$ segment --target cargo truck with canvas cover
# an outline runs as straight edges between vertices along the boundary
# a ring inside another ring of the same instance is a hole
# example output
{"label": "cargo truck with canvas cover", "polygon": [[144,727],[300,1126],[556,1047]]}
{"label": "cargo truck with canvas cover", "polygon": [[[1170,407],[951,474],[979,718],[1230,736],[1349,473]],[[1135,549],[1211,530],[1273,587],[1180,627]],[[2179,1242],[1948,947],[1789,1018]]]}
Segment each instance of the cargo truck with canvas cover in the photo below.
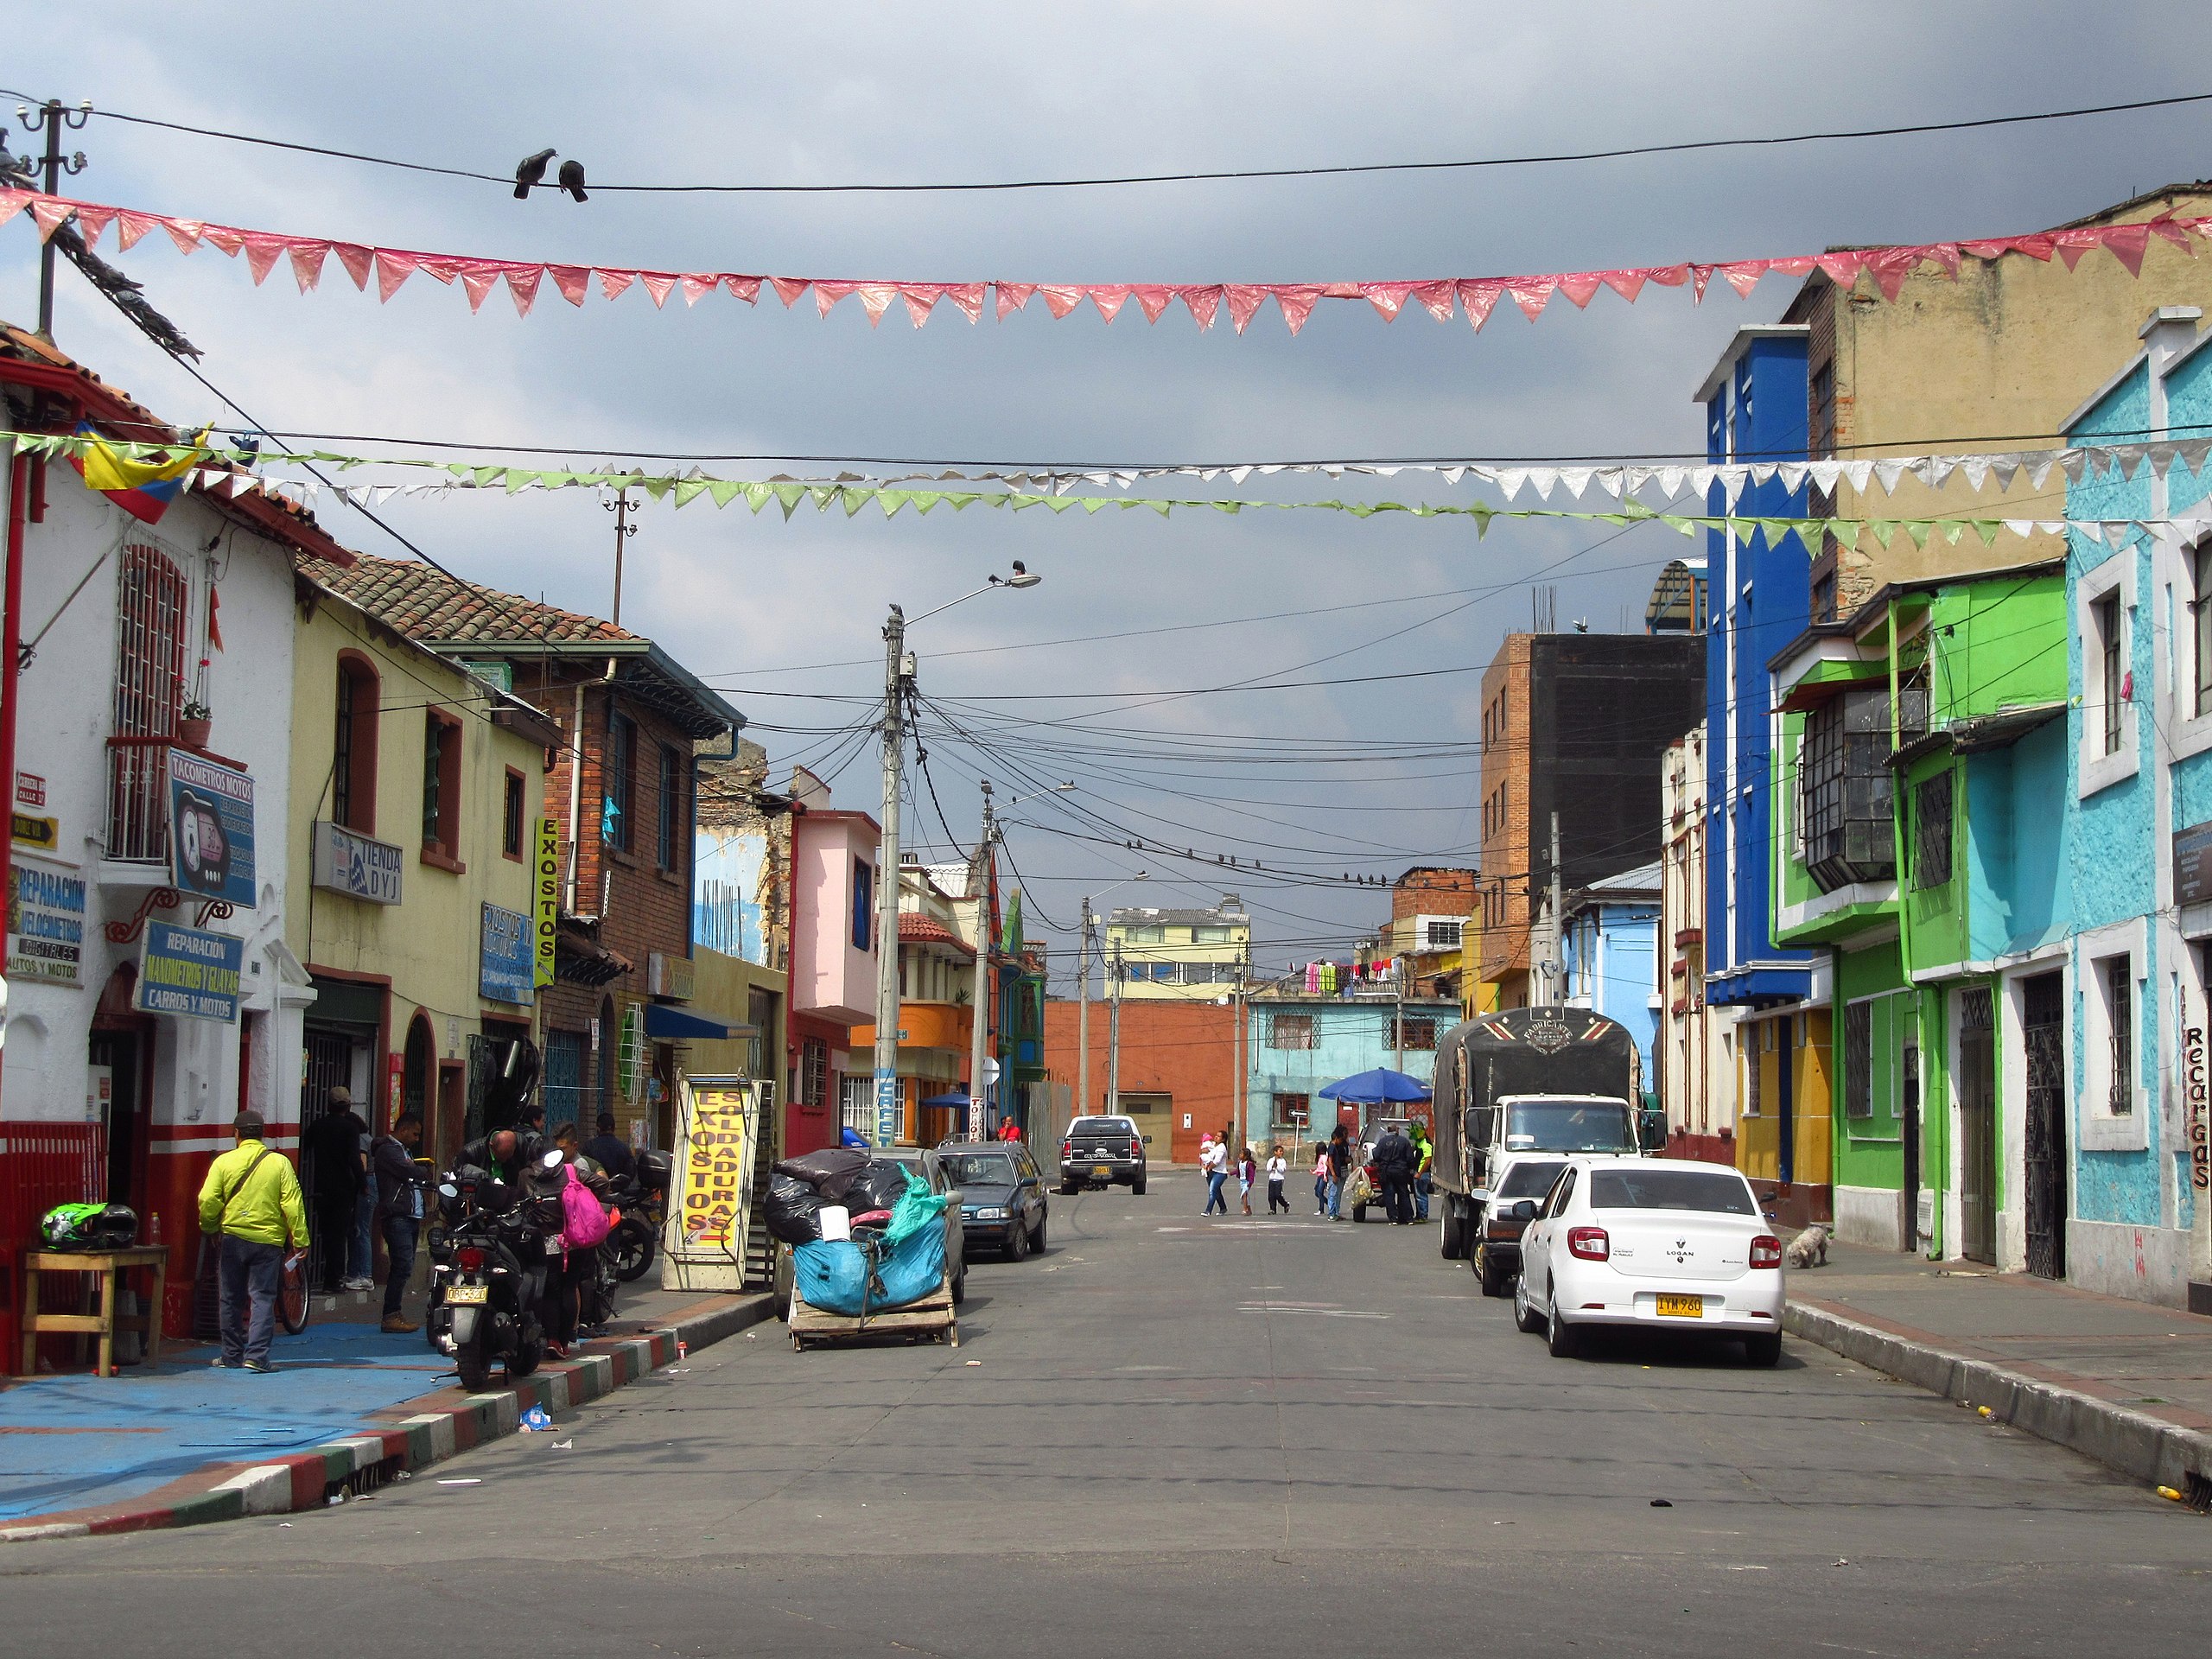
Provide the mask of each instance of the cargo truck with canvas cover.
{"label": "cargo truck with canvas cover", "polygon": [[1639,1055],[1626,1027],[1586,1008],[1514,1008],[1464,1022],[1439,1040],[1437,1058],[1433,1178],[1440,1192],[1442,1255],[1450,1259],[1474,1257],[1484,1236],[1493,1176],[1504,1158],[1535,1153],[1630,1154],[1638,1152]]}

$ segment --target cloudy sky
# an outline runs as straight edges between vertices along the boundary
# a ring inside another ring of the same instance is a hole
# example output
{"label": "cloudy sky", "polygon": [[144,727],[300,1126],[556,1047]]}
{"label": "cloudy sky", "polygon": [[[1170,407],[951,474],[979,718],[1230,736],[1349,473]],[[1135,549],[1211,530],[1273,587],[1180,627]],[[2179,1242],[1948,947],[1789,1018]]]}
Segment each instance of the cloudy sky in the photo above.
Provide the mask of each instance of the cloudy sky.
{"label": "cloudy sky", "polygon": [[[244,6],[31,5],[9,5],[10,93],[494,174],[550,145],[607,184],[965,181],[1492,156],[2010,114],[2203,91],[2212,10],[2183,3],[2079,6],[2035,3],[1490,6],[1306,3],[918,7]],[[1236,681],[1344,679],[1484,663],[1548,582],[1562,620],[1637,626],[1653,574],[1683,545],[1662,529],[1501,524],[1479,543],[1465,523],[1293,515],[750,515],[652,508],[631,545],[623,616],[731,696],[775,758],[837,760],[840,804],[874,806],[874,754],[836,734],[879,683],[885,604],[920,613],[1023,558],[1043,585],[974,600],[917,629],[922,685],[969,734],[931,737],[931,774],[954,832],[972,836],[979,777],[1079,788],[1014,808],[1008,849],[1045,922],[1070,923],[1080,893],[1147,868],[1154,880],[1104,902],[1198,903],[1233,888],[1254,907],[1266,963],[1343,950],[1387,910],[1384,895],[1278,877],[1470,861],[1477,833],[1478,675],[1219,693]],[[1505,306],[1485,330],[1325,303],[1295,340],[1269,308],[1247,333],[1044,311],[974,327],[943,308],[926,328],[715,297],[657,313],[641,291],[574,310],[547,292],[528,320],[419,277],[384,307],[330,270],[312,296],[207,251],[187,261],[156,236],[119,261],[204,350],[207,376],[272,431],[541,446],[548,462],[645,453],[1109,464],[1421,455],[1685,454],[1702,442],[1691,393],[1737,327],[1778,315],[1789,287],[1555,307],[1533,327]],[[2212,105],[1972,133],[1482,171],[947,195],[542,194],[95,120],[72,141],[92,158],[77,194],[154,211],[404,247],[570,262],[849,276],[1092,282],[1388,279],[1611,267],[2036,229],[2206,168]],[[452,569],[601,614],[611,600],[610,515],[574,493],[390,505],[392,522]],[[177,422],[238,422],[63,269],[55,331],[61,345]],[[28,323],[35,310],[35,244],[21,219],[0,235],[0,312]],[[1071,836],[1154,835],[1199,855],[1198,866]],[[333,530],[365,551],[404,551],[365,519],[327,507]],[[907,824],[942,854],[947,840],[925,788]],[[1230,854],[1271,873],[1211,868]]]}

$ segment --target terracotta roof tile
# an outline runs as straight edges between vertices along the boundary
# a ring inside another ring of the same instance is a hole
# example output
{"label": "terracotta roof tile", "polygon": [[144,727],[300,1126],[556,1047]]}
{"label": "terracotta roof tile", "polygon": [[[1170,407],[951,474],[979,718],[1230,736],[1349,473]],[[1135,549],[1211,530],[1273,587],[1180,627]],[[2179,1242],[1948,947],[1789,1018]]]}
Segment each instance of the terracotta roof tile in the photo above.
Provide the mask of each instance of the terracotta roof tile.
{"label": "terracotta roof tile", "polygon": [[608,621],[449,576],[423,563],[362,556],[352,570],[318,571],[317,578],[411,639],[444,644],[476,642],[509,645],[549,643],[645,643],[643,639]]}

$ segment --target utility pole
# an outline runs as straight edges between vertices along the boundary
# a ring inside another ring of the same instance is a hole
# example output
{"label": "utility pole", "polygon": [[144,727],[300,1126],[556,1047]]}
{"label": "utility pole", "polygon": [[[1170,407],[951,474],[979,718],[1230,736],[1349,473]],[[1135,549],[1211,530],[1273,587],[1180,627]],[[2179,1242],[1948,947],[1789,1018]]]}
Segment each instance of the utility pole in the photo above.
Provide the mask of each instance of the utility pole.
{"label": "utility pole", "polygon": [[[87,162],[80,150],[65,161],[60,149],[62,132],[67,129],[81,129],[88,121],[92,108],[88,101],[74,111],[67,111],[58,99],[49,99],[41,105],[35,119],[27,105],[18,105],[17,117],[27,133],[45,132],[42,188],[49,195],[57,194],[63,173],[73,175],[83,171]],[[42,245],[41,254],[37,334],[50,341],[52,338],[54,280],[57,250],[50,235]]]}
{"label": "utility pole", "polygon": [[1396,1070],[1402,1074],[1405,1068],[1404,1055],[1403,1006],[1405,957],[1394,957],[1393,971],[1395,995],[1394,1030],[1396,1050]]}
{"label": "utility pole", "polygon": [[1077,1096],[1074,1107],[1076,1116],[1088,1115],[1090,1062],[1089,1016],[1090,1000],[1088,967],[1091,933],[1091,897],[1086,893],[1082,900],[1077,953],[1078,1002],[1079,1006]]}
{"label": "utility pole", "polygon": [[976,903],[977,939],[971,1024],[971,1044],[967,1133],[969,1140],[981,1139],[984,1134],[983,1095],[991,979],[991,941],[988,931],[988,880],[996,830],[993,814],[993,789],[988,780],[982,780],[982,828],[970,887]]}
{"label": "utility pole", "polygon": [[625,543],[626,538],[637,533],[637,527],[629,522],[627,491],[626,488],[619,490],[613,501],[603,504],[616,515],[613,602],[610,621],[619,626],[622,596]]}
{"label": "utility pole", "polygon": [[905,648],[906,623],[900,607],[893,604],[883,632],[886,644],[886,699],[882,732],[881,839],[878,870],[877,976],[874,1068],[878,1147],[895,1146],[899,1137],[901,1100],[897,1066],[900,1013],[899,918],[901,880],[899,833],[904,739],[904,702],[913,665]]}
{"label": "utility pole", "polygon": [[1550,816],[1550,877],[1552,925],[1551,953],[1552,974],[1551,1006],[1564,1006],[1564,944],[1563,879],[1560,862],[1560,814],[1554,810]]}
{"label": "utility pole", "polygon": [[1122,997],[1122,954],[1120,942],[1116,941],[1109,989],[1109,1054],[1106,1116],[1118,1115],[1119,1030],[1119,1019]]}

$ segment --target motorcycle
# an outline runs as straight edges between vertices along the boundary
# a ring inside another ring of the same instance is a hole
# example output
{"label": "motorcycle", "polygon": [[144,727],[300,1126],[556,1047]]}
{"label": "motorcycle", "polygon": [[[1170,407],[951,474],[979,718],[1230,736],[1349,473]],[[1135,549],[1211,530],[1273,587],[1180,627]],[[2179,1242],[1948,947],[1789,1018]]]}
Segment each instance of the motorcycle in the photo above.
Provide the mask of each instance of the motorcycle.
{"label": "motorcycle", "polygon": [[464,1167],[451,1173],[438,1187],[441,1224],[429,1231],[431,1304],[425,1320],[425,1336],[432,1350],[452,1357],[464,1388],[477,1393],[487,1387],[492,1363],[499,1361],[510,1380],[531,1374],[542,1362],[547,1344],[539,1310],[547,1279],[543,1236],[528,1206],[519,1203],[506,1185],[484,1171]]}
{"label": "motorcycle", "polygon": [[633,1282],[651,1269],[665,1221],[665,1208],[673,1166],[668,1153],[648,1149],[638,1154],[636,1175],[610,1178],[607,1197],[617,1216],[606,1247],[613,1256],[615,1274],[621,1282]]}

